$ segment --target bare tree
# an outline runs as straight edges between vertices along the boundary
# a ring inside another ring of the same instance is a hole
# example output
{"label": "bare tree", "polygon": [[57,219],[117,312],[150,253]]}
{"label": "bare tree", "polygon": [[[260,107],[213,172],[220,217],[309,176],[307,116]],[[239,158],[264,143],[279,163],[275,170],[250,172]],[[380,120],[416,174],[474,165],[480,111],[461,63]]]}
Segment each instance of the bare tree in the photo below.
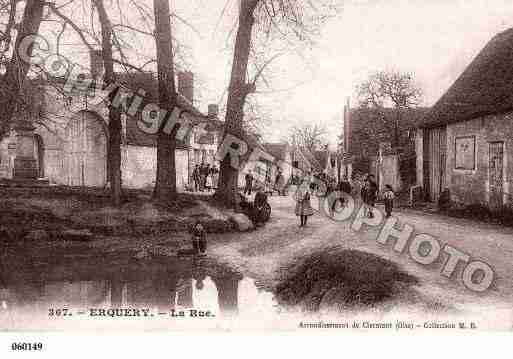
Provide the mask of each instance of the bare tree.
{"label": "bare tree", "polygon": [[292,128],[289,141],[290,141],[292,145],[303,147],[311,151],[319,149],[325,144],[325,136],[327,135],[327,131],[326,127],[319,123],[317,124],[308,124],[301,126],[296,126]]}
{"label": "bare tree", "polygon": [[379,107],[389,104],[396,108],[410,108],[418,106],[422,100],[422,91],[415,83],[413,74],[409,73],[404,73],[397,71],[380,71],[372,74],[367,79],[357,86],[357,94],[361,105]]}
{"label": "bare tree", "polygon": [[[110,100],[108,104],[109,108],[109,122],[108,129],[109,133],[108,146],[108,153],[109,175],[111,190],[111,198],[113,202],[117,206],[121,204],[121,190],[122,186],[121,171],[121,133],[122,129],[121,118],[121,109],[117,106],[113,106],[113,100],[116,94],[116,90],[109,94]],[[104,66],[104,81],[106,85],[110,85],[116,81],[114,69],[113,52],[112,46],[113,40],[113,32],[110,19],[105,8],[103,0],[93,0],[95,6],[98,11],[101,26],[102,40],[102,54]]]}
{"label": "bare tree", "polygon": [[[386,120],[384,113],[377,118],[382,120],[384,126],[393,134],[394,144],[395,146],[399,145],[399,126],[402,110],[417,107],[422,102],[422,90],[417,86],[411,73],[404,73],[397,71],[378,71],[370,75],[367,79],[357,86],[357,95],[361,106],[377,108],[378,111],[388,105],[395,109],[395,120],[391,126]],[[372,133],[372,128],[368,130]]]}
{"label": "bare tree", "polygon": [[[81,27],[71,18],[66,15],[54,4],[48,4],[51,10],[62,23],[62,27],[61,31],[57,37],[57,50],[60,46],[59,41],[66,29],[67,25],[79,36],[83,44],[87,47],[89,51],[95,51],[94,45],[89,42],[94,40],[100,45],[104,68],[104,76],[103,81],[104,85],[108,86],[116,82],[116,74],[114,70],[114,64],[119,63],[126,67],[134,68],[123,55],[123,52],[119,43],[117,34],[114,32],[110,17],[105,7],[103,0],[92,0],[93,10],[97,9],[101,32],[99,40],[95,35],[94,30],[92,36],[88,30]],[[122,127],[121,120],[122,108],[113,104],[114,99],[120,90],[119,86],[109,93],[107,104],[109,110],[107,158],[109,179],[111,192],[111,198],[114,205],[120,205],[122,192],[121,157],[121,147]],[[114,45],[122,60],[114,58],[113,51]],[[94,10],[91,14],[91,22],[94,24]],[[102,81],[98,77],[95,81]],[[94,29],[94,25],[90,26]]]}
{"label": "bare tree", "polygon": [[[233,56],[232,68],[228,92],[225,121],[225,128],[224,137],[228,134],[244,139],[243,123],[244,119],[244,106],[248,96],[256,92],[257,81],[264,79],[264,71],[277,55],[255,62],[255,73],[252,79],[248,79],[248,66],[251,53],[258,53],[256,50],[258,42],[268,43],[274,39],[283,43],[290,43],[292,38],[306,43],[315,37],[318,33],[320,26],[330,15],[338,10],[337,1],[324,0],[315,2],[307,0],[238,0],[239,11]],[[238,168],[232,167],[230,156],[228,155],[222,160],[220,178],[216,198],[231,207],[237,203],[235,196],[237,188]]]}
{"label": "bare tree", "polygon": [[[4,75],[2,76],[0,90],[0,137],[3,137],[9,129],[20,98],[22,94],[23,85],[30,67],[28,63],[21,58],[20,53],[15,49],[19,49],[22,41],[28,36],[38,33],[43,17],[43,12],[46,2],[42,0],[26,0],[25,7],[21,23],[16,25],[17,29],[17,33],[14,48],[10,59],[6,61],[6,70]],[[12,30],[15,26],[13,15],[16,16],[17,1],[11,1],[3,5],[9,6],[9,20],[2,36],[4,47],[11,42]],[[27,50],[27,55],[31,57],[32,51],[32,45]],[[6,56],[4,51],[1,56]]]}
{"label": "bare tree", "polygon": [[[154,0],[155,30],[157,54],[158,74],[159,104],[161,109],[172,110],[177,102],[177,95],[174,74],[174,63],[172,43],[171,26],[169,0]],[[154,192],[154,198],[160,200],[173,200],[176,196],[176,176],[175,157],[177,125],[168,135],[163,131],[159,131],[157,139],[157,171],[156,184]]]}

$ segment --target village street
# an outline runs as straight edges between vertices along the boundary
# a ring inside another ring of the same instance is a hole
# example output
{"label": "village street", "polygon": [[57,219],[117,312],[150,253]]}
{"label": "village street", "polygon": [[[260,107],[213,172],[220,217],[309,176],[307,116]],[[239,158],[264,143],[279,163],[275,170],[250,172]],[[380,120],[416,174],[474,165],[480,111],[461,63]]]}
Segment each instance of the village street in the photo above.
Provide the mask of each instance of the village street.
{"label": "village street", "polygon": [[513,292],[510,284],[513,279],[513,230],[504,227],[406,209],[395,213],[401,224],[408,223],[415,228],[415,233],[431,234],[439,239],[442,245],[449,244],[468,254],[473,258],[486,262],[495,270],[496,281],[488,291],[478,294],[466,289],[461,279],[462,267],[460,263],[450,280],[440,274],[446,258],[440,259],[430,266],[419,265],[411,259],[407,249],[401,255],[392,249],[394,239],[384,246],[376,241],[380,227],[374,228],[364,226],[360,232],[355,232],[350,228],[351,220],[340,223],[332,220],[318,213],[311,217],[306,228],[299,228],[297,218],[294,214],[294,203],[292,197],[281,197],[273,196],[268,198],[273,209],[271,220],[262,228],[250,233],[225,235],[221,241],[209,248],[209,254],[222,262],[227,262],[236,267],[243,273],[260,281],[264,287],[271,287],[276,284],[280,268],[312,252],[323,248],[336,246],[370,252],[397,263],[405,270],[419,279],[418,291],[445,306],[461,309],[480,308],[476,311],[486,311],[487,306],[506,309],[511,323],[513,319],[510,309]]}

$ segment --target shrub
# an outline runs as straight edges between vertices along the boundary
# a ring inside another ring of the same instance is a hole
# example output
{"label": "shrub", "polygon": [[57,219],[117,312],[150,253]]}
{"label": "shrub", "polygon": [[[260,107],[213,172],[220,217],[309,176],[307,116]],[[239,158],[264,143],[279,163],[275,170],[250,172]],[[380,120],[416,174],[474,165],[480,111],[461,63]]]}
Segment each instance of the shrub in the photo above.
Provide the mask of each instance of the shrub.
{"label": "shrub", "polygon": [[502,225],[513,227],[513,206],[509,205],[504,205],[497,210],[493,212],[493,217],[497,219]]}
{"label": "shrub", "polygon": [[372,305],[393,297],[396,293],[396,285],[401,283],[407,285],[417,284],[417,279],[402,270],[394,263],[370,253],[354,250],[348,250],[335,247],[317,252],[310,255],[291,267],[283,268],[285,275],[283,279],[276,288],[277,299],[283,304],[291,306],[300,305],[310,311],[317,311],[325,296],[330,292],[337,291],[339,297],[337,301],[349,306],[354,305]]}
{"label": "shrub", "polygon": [[439,197],[438,204],[439,209],[443,211],[447,211],[451,206],[451,200],[450,191],[447,187],[445,190],[443,190]]}
{"label": "shrub", "polygon": [[513,227],[513,207],[511,204],[502,206],[500,208],[492,210],[486,205],[481,203],[477,203],[466,206],[463,206],[453,203],[447,211],[447,214],[452,217],[461,218],[466,218],[490,222],[495,222],[507,226]]}
{"label": "shrub", "polygon": [[476,203],[467,206],[464,211],[465,217],[472,219],[474,219],[484,221],[488,221],[492,219],[493,217],[491,212],[489,208],[485,205],[481,203]]}

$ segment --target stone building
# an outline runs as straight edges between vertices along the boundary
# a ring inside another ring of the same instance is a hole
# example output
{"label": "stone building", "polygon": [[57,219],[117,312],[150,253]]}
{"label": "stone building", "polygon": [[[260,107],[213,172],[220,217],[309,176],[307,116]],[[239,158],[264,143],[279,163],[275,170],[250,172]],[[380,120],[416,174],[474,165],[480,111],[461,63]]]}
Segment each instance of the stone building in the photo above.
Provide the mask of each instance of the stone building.
{"label": "stone building", "polygon": [[[25,121],[16,121],[16,128],[0,142],[0,178],[43,179],[51,184],[72,186],[107,187],[109,166],[107,160],[108,132],[108,109],[104,101],[98,101],[92,96],[90,89],[75,89],[71,94],[62,92],[63,79],[50,80],[32,80],[31,86],[39,86],[41,97],[41,109],[36,116]],[[186,137],[177,141],[176,162],[177,188],[182,191],[191,181],[192,169],[196,163],[203,162],[215,163],[214,156],[222,130],[222,122],[218,120],[216,106],[209,106],[209,114],[205,115],[194,106],[194,88],[193,73],[181,71],[178,75],[178,105],[193,116],[195,125],[206,124],[200,133],[199,127],[194,127]],[[121,145],[122,161],[122,182],[124,187],[133,188],[153,187],[156,176],[156,136],[143,131],[138,124],[142,114],[138,112],[133,116],[122,114],[122,141]],[[118,82],[129,97],[135,93],[144,93],[144,103],[158,103],[157,81],[151,73],[118,74]],[[31,173],[21,173],[19,168],[29,168]]]}
{"label": "stone building", "polygon": [[484,48],[428,113],[419,129],[416,143],[417,159],[417,178],[429,200],[437,201],[442,191],[448,188],[452,201],[464,204],[482,204],[495,208],[511,202],[511,186],[513,175],[513,28],[495,36]]}
{"label": "stone building", "polygon": [[273,156],[275,160],[270,164],[269,172],[269,176],[272,183],[274,183],[278,171],[282,171],[281,172],[284,178],[285,183],[288,183],[292,175],[292,159],[291,146],[286,143],[264,143],[263,145],[267,153]]}
{"label": "stone building", "polygon": [[315,157],[320,168],[320,171],[329,177],[334,179],[339,180],[340,169],[339,168],[340,161],[338,159],[337,153],[328,149],[328,145],[324,150],[318,150],[313,153]]}
{"label": "stone building", "polygon": [[344,110],[344,157],[341,172],[351,178],[361,177],[369,173],[375,174],[381,191],[385,184],[390,184],[396,191],[404,189],[416,183],[415,158],[415,144],[416,128],[429,109],[423,108],[402,109],[365,107],[350,108],[348,100]]}

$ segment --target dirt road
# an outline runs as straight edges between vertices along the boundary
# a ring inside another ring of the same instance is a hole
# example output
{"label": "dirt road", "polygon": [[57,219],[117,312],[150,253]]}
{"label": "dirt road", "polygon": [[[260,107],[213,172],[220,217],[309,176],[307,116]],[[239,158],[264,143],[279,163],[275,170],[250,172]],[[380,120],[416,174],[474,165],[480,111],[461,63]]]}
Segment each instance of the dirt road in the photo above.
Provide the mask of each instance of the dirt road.
{"label": "dirt road", "polygon": [[395,262],[406,271],[419,279],[419,291],[448,305],[470,307],[476,305],[505,306],[509,307],[513,299],[513,230],[509,228],[409,210],[404,210],[394,213],[401,225],[406,223],[414,227],[416,233],[426,233],[436,237],[442,245],[447,243],[470,255],[472,259],[482,260],[490,265],[494,270],[496,279],[490,289],[482,293],[473,292],[464,286],[461,277],[464,266],[460,263],[450,279],[441,275],[441,271],[447,258],[441,255],[439,260],[428,266],[416,263],[405,250],[402,254],[393,251],[394,240],[384,245],[376,241],[381,226],[375,227],[364,226],[358,233],[351,228],[351,221],[337,222],[319,213],[311,217],[306,228],[299,228],[297,218],[294,214],[294,203],[292,197],[278,197],[274,196],[269,199],[272,206],[272,220],[255,232],[227,235],[208,251],[220,261],[228,263],[247,275],[257,279],[266,287],[272,287],[277,283],[279,269],[297,259],[321,248],[337,246],[370,252]]}

